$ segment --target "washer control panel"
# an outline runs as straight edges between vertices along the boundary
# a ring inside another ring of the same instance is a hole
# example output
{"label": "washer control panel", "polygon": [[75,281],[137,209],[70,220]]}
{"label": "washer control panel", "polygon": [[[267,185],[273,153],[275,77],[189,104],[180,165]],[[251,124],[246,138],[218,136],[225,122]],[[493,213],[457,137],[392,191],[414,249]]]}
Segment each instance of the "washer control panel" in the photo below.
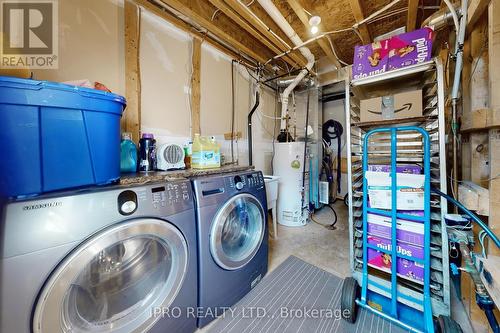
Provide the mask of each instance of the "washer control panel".
{"label": "washer control panel", "polygon": [[238,191],[240,191],[246,188],[259,188],[264,186],[264,180],[262,174],[258,172],[254,172],[256,173],[251,173],[239,175],[228,177],[229,181],[229,187]]}

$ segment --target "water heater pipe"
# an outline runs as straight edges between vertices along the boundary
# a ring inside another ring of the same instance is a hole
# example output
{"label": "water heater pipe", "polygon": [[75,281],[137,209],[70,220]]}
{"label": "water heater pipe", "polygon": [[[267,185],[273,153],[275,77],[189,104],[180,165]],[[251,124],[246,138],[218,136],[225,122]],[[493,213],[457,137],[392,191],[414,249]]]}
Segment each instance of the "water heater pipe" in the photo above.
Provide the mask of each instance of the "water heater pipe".
{"label": "water heater pipe", "polygon": [[[288,106],[289,95],[308,73],[313,67],[315,60],[314,56],[307,47],[300,47],[299,50],[306,59],[307,61],[306,67],[302,69],[295,79],[283,92],[281,95],[282,106],[281,115],[281,121],[280,130],[286,130],[286,121]],[[277,24],[296,46],[304,43],[271,0],[257,0],[258,2]]]}

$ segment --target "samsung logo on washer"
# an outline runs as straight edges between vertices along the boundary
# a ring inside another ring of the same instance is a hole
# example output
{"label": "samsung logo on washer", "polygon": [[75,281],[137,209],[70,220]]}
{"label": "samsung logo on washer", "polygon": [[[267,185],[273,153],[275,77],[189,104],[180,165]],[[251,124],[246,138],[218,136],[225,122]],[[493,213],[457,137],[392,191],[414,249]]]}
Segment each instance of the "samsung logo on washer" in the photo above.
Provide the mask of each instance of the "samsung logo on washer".
{"label": "samsung logo on washer", "polygon": [[30,205],[23,206],[23,210],[26,211],[41,209],[48,208],[58,207],[62,206],[63,203],[61,202],[50,202],[46,203]]}

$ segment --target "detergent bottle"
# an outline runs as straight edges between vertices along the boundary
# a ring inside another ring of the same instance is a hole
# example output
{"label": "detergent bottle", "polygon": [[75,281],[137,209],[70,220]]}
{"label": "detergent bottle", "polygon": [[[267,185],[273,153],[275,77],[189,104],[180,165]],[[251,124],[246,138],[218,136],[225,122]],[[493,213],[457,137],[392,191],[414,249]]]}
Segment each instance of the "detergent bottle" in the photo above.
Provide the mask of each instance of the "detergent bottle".
{"label": "detergent bottle", "polygon": [[191,163],[191,167],[195,169],[200,169],[201,167],[201,150],[202,152],[201,145],[201,141],[200,134],[196,133],[193,140],[192,147]]}
{"label": "detergent bottle", "polygon": [[131,133],[125,132],[122,135],[122,140],[120,145],[121,155],[120,165],[120,169],[122,173],[135,172],[137,171],[137,150],[136,146],[132,140]]}
{"label": "detergent bottle", "polygon": [[214,136],[212,136],[210,140],[211,146],[212,151],[213,149],[214,155],[211,165],[212,163],[212,167],[220,167],[221,165],[221,161],[220,146],[217,142]]}

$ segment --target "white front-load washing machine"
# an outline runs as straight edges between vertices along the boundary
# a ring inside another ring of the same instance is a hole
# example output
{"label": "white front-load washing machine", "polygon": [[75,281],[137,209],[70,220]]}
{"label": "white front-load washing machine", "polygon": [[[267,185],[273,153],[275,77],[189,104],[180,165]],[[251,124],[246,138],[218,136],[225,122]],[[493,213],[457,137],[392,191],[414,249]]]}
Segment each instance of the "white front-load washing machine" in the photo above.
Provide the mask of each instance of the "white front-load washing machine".
{"label": "white front-load washing machine", "polygon": [[191,186],[188,180],[129,187],[120,186],[43,196],[32,199],[8,202],[3,208],[0,233],[1,248],[0,267],[0,332],[10,333],[107,332],[193,332],[196,328],[196,319],[188,313],[197,306],[197,263],[195,218]]}

